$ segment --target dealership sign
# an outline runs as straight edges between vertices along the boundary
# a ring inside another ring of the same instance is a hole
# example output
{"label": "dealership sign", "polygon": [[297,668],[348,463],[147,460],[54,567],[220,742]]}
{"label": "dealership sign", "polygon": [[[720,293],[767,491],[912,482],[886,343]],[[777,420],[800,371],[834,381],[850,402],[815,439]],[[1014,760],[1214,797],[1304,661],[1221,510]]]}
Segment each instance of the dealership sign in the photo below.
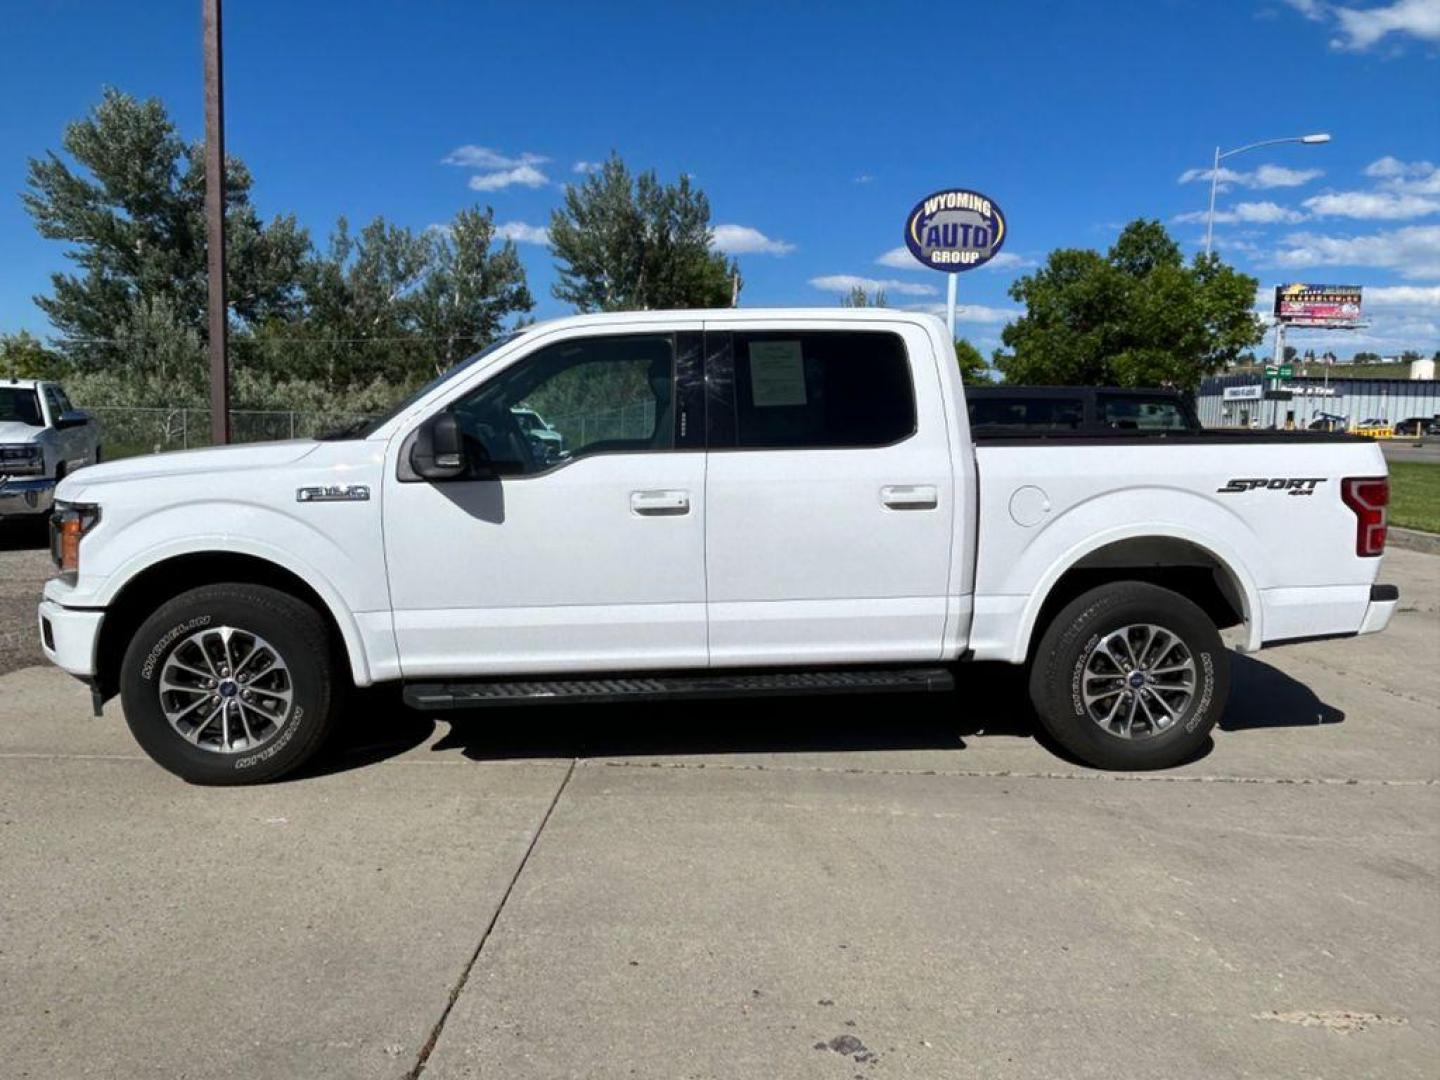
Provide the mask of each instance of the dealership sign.
{"label": "dealership sign", "polygon": [[1361,286],[1297,283],[1275,288],[1274,315],[1279,322],[1296,326],[1343,328],[1357,326],[1361,317]]}
{"label": "dealership sign", "polygon": [[985,264],[1001,250],[1007,230],[1006,220],[998,205],[981,193],[963,189],[948,189],[931,194],[919,202],[909,214],[905,228],[906,245],[914,257],[927,268],[952,273],[973,269]]}
{"label": "dealership sign", "polygon": [[1255,384],[1225,387],[1222,391],[1222,400],[1226,401],[1245,400],[1261,400],[1263,392],[1262,384]]}

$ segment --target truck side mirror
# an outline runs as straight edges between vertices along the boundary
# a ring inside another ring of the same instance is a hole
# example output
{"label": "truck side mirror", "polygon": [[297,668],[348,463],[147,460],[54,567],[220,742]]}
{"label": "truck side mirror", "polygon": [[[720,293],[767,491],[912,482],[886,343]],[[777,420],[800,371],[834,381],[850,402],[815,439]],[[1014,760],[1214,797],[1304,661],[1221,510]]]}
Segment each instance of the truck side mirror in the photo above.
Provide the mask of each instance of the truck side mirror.
{"label": "truck side mirror", "polygon": [[90,423],[91,419],[89,414],[80,410],[71,410],[61,413],[55,420],[55,429],[61,430],[84,426]]}
{"label": "truck side mirror", "polygon": [[469,473],[469,465],[464,438],[456,414],[447,410],[430,418],[418,430],[410,455],[410,464],[415,473],[426,480],[446,480],[466,477]]}

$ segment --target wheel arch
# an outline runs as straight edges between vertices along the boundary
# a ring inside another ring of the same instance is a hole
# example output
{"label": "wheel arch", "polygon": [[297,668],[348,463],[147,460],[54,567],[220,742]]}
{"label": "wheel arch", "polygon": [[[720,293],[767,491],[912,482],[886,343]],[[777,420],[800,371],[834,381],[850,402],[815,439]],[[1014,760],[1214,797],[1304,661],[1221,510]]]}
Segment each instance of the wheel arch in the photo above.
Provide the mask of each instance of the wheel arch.
{"label": "wheel arch", "polygon": [[235,550],[203,550],[162,556],[133,572],[106,606],[96,646],[96,687],[106,700],[118,692],[120,667],[127,644],[142,622],[164,602],[194,587],[222,582],[237,582],[267,586],[293,596],[315,609],[326,622],[333,650],[347,659],[352,679],[359,687],[372,681],[360,629],[329,583],[317,575],[307,577],[269,557]]}
{"label": "wheel arch", "polygon": [[1029,658],[1050,617],[1081,593],[1111,581],[1138,580],[1168,588],[1196,602],[1221,629],[1240,624],[1246,628],[1246,650],[1258,649],[1261,638],[1261,608],[1259,592],[1238,555],[1212,538],[1199,536],[1178,527],[1152,525],[1145,528],[1113,530],[1077,546],[1051,567],[1036,587],[1023,611],[1012,662],[1024,662]]}

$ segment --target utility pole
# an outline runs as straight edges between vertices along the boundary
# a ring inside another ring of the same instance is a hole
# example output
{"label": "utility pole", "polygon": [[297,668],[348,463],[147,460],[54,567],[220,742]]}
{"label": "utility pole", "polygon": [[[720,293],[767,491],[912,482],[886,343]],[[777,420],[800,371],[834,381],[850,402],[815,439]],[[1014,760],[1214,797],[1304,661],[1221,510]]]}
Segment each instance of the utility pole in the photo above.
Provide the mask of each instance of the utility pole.
{"label": "utility pole", "polygon": [[205,200],[207,252],[209,354],[211,374],[211,435],[215,446],[229,443],[229,376],[227,350],[228,327],[225,270],[226,264],[225,227],[225,170],[221,12],[221,0],[201,0],[203,29],[205,140]]}

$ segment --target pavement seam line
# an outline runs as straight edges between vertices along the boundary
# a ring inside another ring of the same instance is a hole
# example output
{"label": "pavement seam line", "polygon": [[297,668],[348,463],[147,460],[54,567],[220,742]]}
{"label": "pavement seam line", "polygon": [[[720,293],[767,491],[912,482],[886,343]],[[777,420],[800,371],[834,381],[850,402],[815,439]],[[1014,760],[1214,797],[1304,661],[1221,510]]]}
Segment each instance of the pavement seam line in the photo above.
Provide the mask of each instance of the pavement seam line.
{"label": "pavement seam line", "polygon": [[406,1080],[417,1080],[425,1068],[447,1021],[508,901],[577,766],[579,758],[571,760],[567,771],[545,811],[522,857],[504,891],[474,950],[451,991],[445,1006],[426,1042],[422,1045],[415,1065],[406,1076]]}
{"label": "pavement seam line", "polygon": [[613,760],[590,760],[581,764],[623,768],[649,768],[689,770],[803,772],[834,774],[1020,779],[1114,782],[1248,784],[1305,786],[1310,785],[1401,787],[1424,787],[1440,785],[1440,779],[1406,778],[1392,780],[1312,777],[1291,778],[1275,777],[1231,777],[1210,775],[1092,774],[1034,771],[988,770],[886,769],[851,767]]}

